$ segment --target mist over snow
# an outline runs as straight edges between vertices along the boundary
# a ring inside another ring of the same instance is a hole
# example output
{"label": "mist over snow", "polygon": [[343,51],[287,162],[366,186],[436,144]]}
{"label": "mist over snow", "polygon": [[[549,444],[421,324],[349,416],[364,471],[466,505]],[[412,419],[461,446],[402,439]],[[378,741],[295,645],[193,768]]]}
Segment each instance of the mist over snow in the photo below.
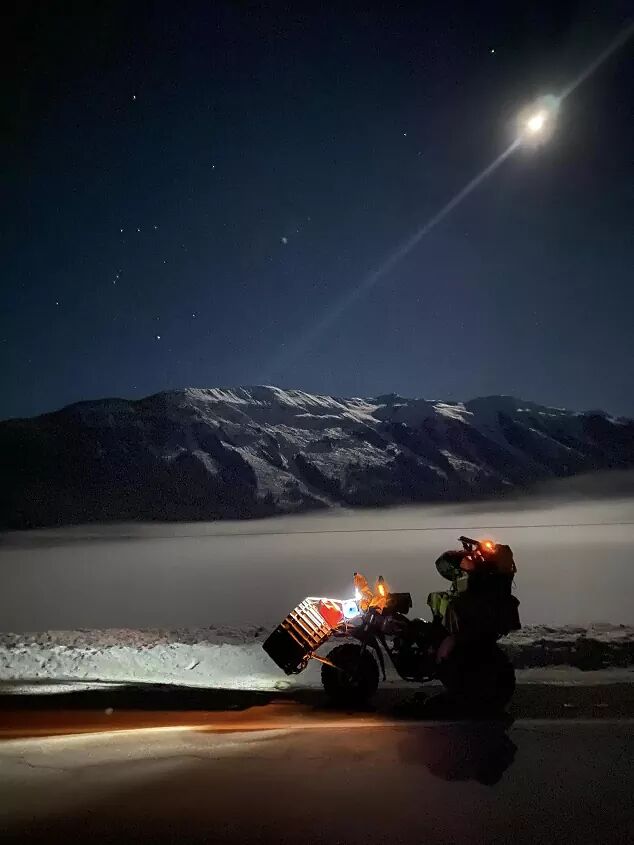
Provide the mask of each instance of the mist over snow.
{"label": "mist over snow", "polygon": [[517,562],[516,588],[524,624],[583,625],[594,623],[634,624],[634,498],[589,498],[567,501],[560,498],[529,498],[506,505],[461,504],[360,511],[334,511],[245,522],[99,525],[7,533],[0,542],[0,627],[6,631],[33,631],[87,628],[171,628],[218,626],[273,626],[305,595],[349,595],[354,570],[372,577],[382,573],[394,589],[412,591],[415,614],[425,615],[427,592],[447,586],[433,567],[435,559],[445,549],[455,547],[460,533],[489,537],[512,546]]}

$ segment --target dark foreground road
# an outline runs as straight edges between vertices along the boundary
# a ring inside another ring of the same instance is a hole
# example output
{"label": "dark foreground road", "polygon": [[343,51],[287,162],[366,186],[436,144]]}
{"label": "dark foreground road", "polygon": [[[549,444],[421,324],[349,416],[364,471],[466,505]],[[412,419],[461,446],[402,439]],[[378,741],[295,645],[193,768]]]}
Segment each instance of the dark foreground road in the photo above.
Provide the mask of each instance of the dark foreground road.
{"label": "dark foreground road", "polygon": [[[634,783],[634,721],[623,712],[632,695],[626,690],[548,688],[519,690],[514,723],[430,723],[398,718],[388,697],[373,712],[350,714],[323,709],[318,699],[272,701],[248,695],[223,711],[220,698],[208,699],[209,709],[194,709],[201,699],[198,693],[180,710],[168,709],[172,698],[140,691],[106,692],[72,698],[20,699],[0,699],[0,841],[14,843],[217,843],[479,843],[619,843],[634,841],[632,794]],[[543,713],[560,708],[563,715],[578,714],[576,718],[537,718],[541,701]],[[129,708],[105,712],[118,696]],[[620,700],[621,719],[609,714]]]}

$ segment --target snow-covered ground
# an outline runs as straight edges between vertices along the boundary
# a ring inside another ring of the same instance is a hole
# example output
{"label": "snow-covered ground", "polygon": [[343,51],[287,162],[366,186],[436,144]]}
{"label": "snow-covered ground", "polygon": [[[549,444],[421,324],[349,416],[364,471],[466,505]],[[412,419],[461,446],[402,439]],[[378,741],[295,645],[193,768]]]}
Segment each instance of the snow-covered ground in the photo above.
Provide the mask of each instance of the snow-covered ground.
{"label": "snow-covered ground", "polygon": [[362,512],[341,512],[254,522],[95,526],[6,534],[0,538],[0,629],[8,633],[0,636],[0,679],[63,677],[108,680],[133,680],[260,688],[317,682],[317,671],[311,667],[296,680],[285,678],[259,647],[264,637],[303,596],[319,594],[343,597],[350,594],[352,571],[361,570],[371,578],[382,572],[394,589],[412,591],[415,613],[425,615],[427,593],[444,585],[432,563],[441,550],[454,546],[458,534],[487,535],[513,546],[518,565],[517,590],[525,629],[509,642],[517,665],[534,674],[554,665],[575,665],[593,672],[607,666],[630,678],[634,635],[634,499],[562,501],[551,500],[490,505],[443,506]]}
{"label": "snow-covered ground", "polygon": [[[209,629],[167,631],[119,629],[0,635],[0,681],[40,681],[50,679],[96,683],[103,682],[160,683],[232,689],[278,690],[319,685],[319,664],[312,662],[301,675],[287,677],[272,663],[261,647],[266,631],[256,628],[240,629]],[[520,680],[535,682],[599,683],[634,680],[634,626],[592,626],[588,628],[532,626],[503,641],[519,670]],[[393,670],[387,683],[400,684]]]}

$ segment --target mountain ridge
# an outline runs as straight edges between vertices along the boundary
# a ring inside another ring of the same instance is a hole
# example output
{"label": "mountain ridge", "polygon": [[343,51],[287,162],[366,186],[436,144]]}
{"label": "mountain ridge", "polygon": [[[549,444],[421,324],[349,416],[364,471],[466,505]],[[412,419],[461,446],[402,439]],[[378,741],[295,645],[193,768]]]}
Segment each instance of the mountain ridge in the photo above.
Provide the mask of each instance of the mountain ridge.
{"label": "mountain ridge", "polygon": [[138,519],[175,520],[245,518],[334,506],[370,507],[415,502],[456,501],[481,498],[553,478],[601,470],[634,466],[634,421],[597,412],[573,412],[507,396],[479,397],[463,402],[401,397],[397,394],[346,398],[263,385],[231,388],[188,388],[161,392],[139,399],[104,398],[76,403],[38,417],[0,421],[0,527],[25,528],[81,522]]}

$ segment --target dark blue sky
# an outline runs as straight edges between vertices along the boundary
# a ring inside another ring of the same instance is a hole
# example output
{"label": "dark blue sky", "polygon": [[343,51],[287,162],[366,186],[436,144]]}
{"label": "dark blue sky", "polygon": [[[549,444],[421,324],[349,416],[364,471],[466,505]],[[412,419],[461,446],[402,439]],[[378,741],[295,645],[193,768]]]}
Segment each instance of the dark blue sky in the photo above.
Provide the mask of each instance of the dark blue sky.
{"label": "dark blue sky", "polygon": [[4,267],[0,306],[0,417],[31,415],[81,399],[116,395],[136,398],[165,388],[266,383],[344,395],[400,394],[463,399],[490,393],[509,393],[556,405],[634,415],[632,99],[632,39],[566,99],[553,140],[537,150],[520,149],[365,296],[299,354],[296,341],[473,176],[509,145],[515,112],[538,95],[562,90],[626,24],[630,2],[445,3],[206,3],[16,4],[10,31],[13,71],[4,81],[9,212],[3,239]]}

